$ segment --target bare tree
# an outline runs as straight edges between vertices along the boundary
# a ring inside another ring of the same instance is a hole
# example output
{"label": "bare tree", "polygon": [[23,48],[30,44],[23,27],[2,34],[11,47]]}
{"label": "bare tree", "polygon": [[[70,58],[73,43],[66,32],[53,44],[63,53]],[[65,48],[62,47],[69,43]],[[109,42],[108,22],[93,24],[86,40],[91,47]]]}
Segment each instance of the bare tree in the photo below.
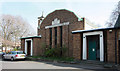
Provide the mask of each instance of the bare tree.
{"label": "bare tree", "polygon": [[120,1],[119,1],[116,7],[111,14],[110,19],[109,17],[109,22],[108,20],[106,24],[107,26],[108,27],[114,27],[115,24],[119,14],[120,14]]}
{"label": "bare tree", "polygon": [[26,22],[23,18],[19,16],[5,15],[1,15],[0,20],[0,34],[1,32],[0,36],[5,40],[15,42],[16,45],[16,42],[19,42],[21,37],[31,35],[35,33],[31,30],[30,31],[31,27],[28,23],[29,22]]}
{"label": "bare tree", "polygon": [[[9,47],[7,46],[13,47],[14,44],[15,43],[11,41],[5,40],[1,37],[0,38],[1,48],[3,52],[3,47]],[[5,52],[7,49],[8,48],[5,48]]]}

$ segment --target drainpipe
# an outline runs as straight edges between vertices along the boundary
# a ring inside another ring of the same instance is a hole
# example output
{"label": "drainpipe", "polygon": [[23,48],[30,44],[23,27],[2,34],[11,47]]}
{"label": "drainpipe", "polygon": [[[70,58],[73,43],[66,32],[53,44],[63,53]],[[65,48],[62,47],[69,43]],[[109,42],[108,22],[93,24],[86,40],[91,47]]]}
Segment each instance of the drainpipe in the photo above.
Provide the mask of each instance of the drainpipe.
{"label": "drainpipe", "polygon": [[68,58],[69,56],[69,24],[68,26]]}
{"label": "drainpipe", "polygon": [[117,64],[117,27],[115,30],[115,64]]}

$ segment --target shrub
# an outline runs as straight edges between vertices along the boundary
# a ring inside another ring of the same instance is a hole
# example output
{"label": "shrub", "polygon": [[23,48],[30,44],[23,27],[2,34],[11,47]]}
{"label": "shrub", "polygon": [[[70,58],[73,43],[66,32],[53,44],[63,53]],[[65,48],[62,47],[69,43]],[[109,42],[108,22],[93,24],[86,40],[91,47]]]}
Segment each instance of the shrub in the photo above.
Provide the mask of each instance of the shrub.
{"label": "shrub", "polygon": [[56,51],[52,48],[53,49],[47,49],[44,54],[44,56],[49,57],[54,57],[54,51]]}
{"label": "shrub", "polygon": [[66,54],[67,48],[65,46],[61,48],[59,47],[55,48],[51,48],[49,47],[45,49],[44,56],[47,57],[60,57],[64,56],[65,52]]}

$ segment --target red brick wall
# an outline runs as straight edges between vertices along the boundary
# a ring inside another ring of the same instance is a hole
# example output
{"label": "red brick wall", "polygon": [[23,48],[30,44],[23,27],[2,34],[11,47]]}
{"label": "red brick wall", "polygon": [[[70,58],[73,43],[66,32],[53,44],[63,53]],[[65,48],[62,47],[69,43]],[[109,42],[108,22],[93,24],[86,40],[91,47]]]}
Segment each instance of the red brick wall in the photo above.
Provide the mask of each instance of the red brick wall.
{"label": "red brick wall", "polygon": [[73,34],[73,57],[76,59],[82,59],[81,56],[81,47],[82,43],[80,42],[82,42],[81,38],[81,34],[79,33],[75,33],[77,34]]}
{"label": "red brick wall", "polygon": [[[83,27],[84,21],[78,21],[78,19],[76,15],[74,13],[67,10],[55,10],[55,11],[47,15],[47,17],[45,17],[45,18],[41,24],[40,29],[38,29],[38,35],[42,35],[41,41],[43,42],[41,43],[45,43],[48,47],[50,43],[50,36],[49,36],[50,34],[49,29],[45,29],[45,26],[49,26],[52,25],[52,21],[56,18],[58,18],[60,21],[60,23],[67,22],[71,23],[68,25],[66,25],[62,26],[62,31],[63,29],[62,34],[62,45],[68,48],[68,51],[66,55],[72,57],[73,57],[73,43],[72,45],[73,39],[72,39],[73,37],[71,32],[74,30],[80,30],[84,29]],[[57,27],[57,46],[61,45],[60,44],[60,27]],[[55,45],[55,31],[53,27],[52,29],[52,46],[54,49]]]}
{"label": "red brick wall", "polygon": [[115,62],[115,30],[114,30],[111,32],[110,33],[108,29],[107,32],[107,61],[110,62]]}
{"label": "red brick wall", "polygon": [[33,55],[36,56],[40,56],[42,53],[42,48],[40,47],[42,47],[41,43],[41,39],[39,38],[33,38]]}
{"label": "red brick wall", "polygon": [[60,39],[60,27],[57,27],[57,33],[58,35],[59,34],[58,36],[57,34],[57,41],[58,47],[60,47],[60,41],[61,37]]}
{"label": "red brick wall", "polygon": [[21,39],[21,50],[23,50],[24,52],[25,48],[25,39]]}
{"label": "red brick wall", "polygon": [[47,34],[46,35],[46,45],[49,46],[50,44],[50,38],[49,40],[50,36],[50,30],[48,29],[46,29]]}
{"label": "red brick wall", "polygon": [[[41,55],[42,54],[42,50],[41,46],[42,48],[41,42],[41,38],[28,38],[33,40],[33,56]],[[24,52],[25,48],[25,39],[21,39],[21,48]]]}
{"label": "red brick wall", "polygon": [[[110,33],[108,29],[107,34],[107,44],[108,42],[107,46],[107,50],[108,54],[107,53],[108,57],[108,62],[115,62],[115,29],[112,29],[114,30]],[[119,63],[119,57],[120,59],[119,54],[119,43],[120,33],[120,29],[118,29],[116,30],[117,34],[116,40],[117,44],[117,63]]]}
{"label": "red brick wall", "polygon": [[119,59],[120,59],[119,54],[120,50],[119,52],[119,48],[120,46],[119,45],[120,41],[119,43],[120,35],[120,29],[118,29],[117,32],[117,62],[120,63]]}
{"label": "red brick wall", "polygon": [[[79,30],[83,30],[84,29],[83,25],[84,27],[83,22],[77,22],[74,24],[70,24],[69,27],[69,51],[74,51],[73,50],[73,45],[75,45],[70,43],[73,43],[73,35],[75,34],[71,34],[72,31]],[[74,52],[70,52],[69,55],[69,56],[74,54],[72,53]],[[73,28],[73,26],[74,26],[74,27]]]}
{"label": "red brick wall", "polygon": [[[55,28],[52,28],[52,48],[55,48],[55,36],[54,38],[55,34]],[[50,38],[49,37],[49,39],[50,39]]]}
{"label": "red brick wall", "polygon": [[78,19],[74,13],[67,10],[63,10],[65,9],[61,10],[56,10],[46,16],[42,23],[40,27],[42,29],[43,27],[44,29],[46,25],[47,26],[52,25],[52,21],[56,18],[58,18],[59,19],[61,23],[66,22],[74,23],[78,21]]}

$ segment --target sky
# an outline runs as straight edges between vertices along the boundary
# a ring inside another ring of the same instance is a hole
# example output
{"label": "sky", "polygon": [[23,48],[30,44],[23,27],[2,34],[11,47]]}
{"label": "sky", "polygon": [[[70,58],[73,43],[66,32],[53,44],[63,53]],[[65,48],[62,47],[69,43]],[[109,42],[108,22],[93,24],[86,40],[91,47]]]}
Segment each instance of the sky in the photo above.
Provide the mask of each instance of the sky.
{"label": "sky", "polygon": [[33,30],[37,33],[38,20],[37,18],[42,15],[42,11],[43,12],[43,16],[46,17],[47,15],[55,10],[61,9],[65,9],[69,10],[73,12],[79,17],[79,16],[84,17],[88,19],[89,19],[89,21],[93,22],[93,23],[101,25],[103,27],[105,27],[105,23],[108,21],[112,11],[114,10],[117,5],[117,4],[119,0],[1,0],[0,3],[0,15],[4,14],[8,14],[16,16],[20,16],[24,19],[31,25]]}

